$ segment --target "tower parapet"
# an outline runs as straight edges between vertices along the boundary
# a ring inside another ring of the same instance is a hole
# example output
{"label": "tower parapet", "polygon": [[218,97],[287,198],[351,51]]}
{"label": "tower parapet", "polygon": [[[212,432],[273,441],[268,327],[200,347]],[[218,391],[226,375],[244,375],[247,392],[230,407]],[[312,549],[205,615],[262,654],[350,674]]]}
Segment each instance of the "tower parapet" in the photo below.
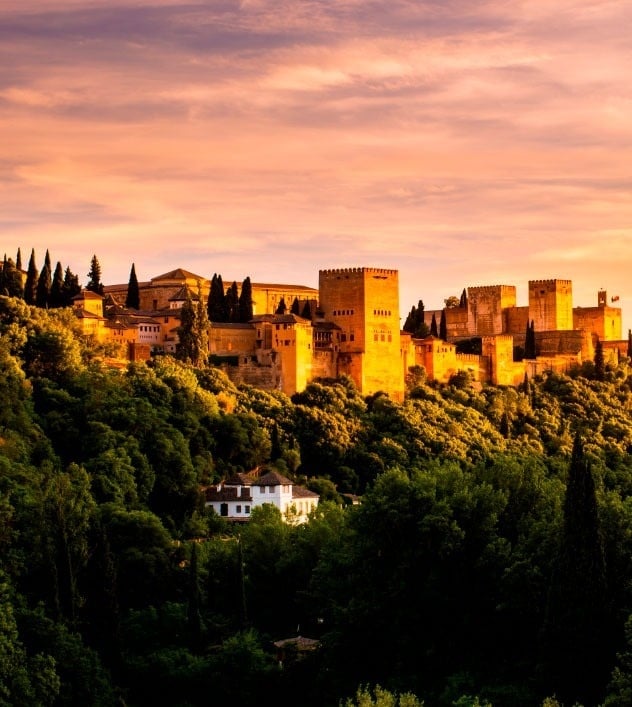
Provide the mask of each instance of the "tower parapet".
{"label": "tower parapet", "polygon": [[572,280],[551,279],[547,280],[529,280],[529,319],[534,321],[535,331],[557,331],[573,329],[572,284]]}

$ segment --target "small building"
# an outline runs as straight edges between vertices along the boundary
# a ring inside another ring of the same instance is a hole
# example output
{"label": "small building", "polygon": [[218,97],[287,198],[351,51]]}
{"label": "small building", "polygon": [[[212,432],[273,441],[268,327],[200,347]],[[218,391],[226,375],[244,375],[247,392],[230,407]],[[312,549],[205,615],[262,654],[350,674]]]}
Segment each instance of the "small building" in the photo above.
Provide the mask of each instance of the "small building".
{"label": "small building", "polygon": [[305,488],[297,485],[276,471],[267,471],[261,475],[258,469],[248,473],[237,473],[221,483],[205,488],[205,505],[211,507],[220,516],[234,522],[248,521],[253,508],[269,503],[278,508],[286,523],[297,524],[306,522],[310,512],[318,506],[319,495]]}

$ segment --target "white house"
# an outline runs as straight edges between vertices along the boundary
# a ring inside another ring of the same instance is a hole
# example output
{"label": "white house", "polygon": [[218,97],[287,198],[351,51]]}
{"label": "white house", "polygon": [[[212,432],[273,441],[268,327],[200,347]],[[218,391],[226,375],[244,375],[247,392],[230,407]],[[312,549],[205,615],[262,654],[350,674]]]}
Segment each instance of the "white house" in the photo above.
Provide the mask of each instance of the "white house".
{"label": "white house", "polygon": [[269,503],[277,507],[287,523],[306,523],[309,513],[318,506],[319,496],[305,488],[297,485],[276,471],[268,471],[260,475],[258,470],[248,473],[237,473],[225,481],[205,489],[206,506],[211,506],[218,515],[232,521],[248,521],[253,508]]}

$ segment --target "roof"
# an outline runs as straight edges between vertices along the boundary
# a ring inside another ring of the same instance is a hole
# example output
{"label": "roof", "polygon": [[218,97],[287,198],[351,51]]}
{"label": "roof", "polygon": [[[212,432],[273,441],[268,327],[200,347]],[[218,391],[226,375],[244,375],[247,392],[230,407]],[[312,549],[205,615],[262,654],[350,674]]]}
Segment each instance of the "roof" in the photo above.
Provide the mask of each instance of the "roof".
{"label": "roof", "polygon": [[208,279],[181,268],[176,269],[153,278],[150,282],[154,282],[162,280],[185,280],[189,279],[198,280],[202,282],[206,281]]}
{"label": "roof", "polygon": [[248,473],[242,472],[236,472],[224,482],[226,486],[227,485],[235,486],[240,485],[248,486],[252,485],[254,479],[253,475]]}
{"label": "roof", "polygon": [[260,478],[253,481],[253,485],[262,486],[268,486],[291,485],[294,483],[286,477],[275,471],[269,471],[260,477]]}
{"label": "roof", "polygon": [[199,300],[197,293],[191,292],[188,286],[184,285],[173,295],[169,297],[169,301],[186,301],[189,296],[192,300],[197,301]]}
{"label": "roof", "polygon": [[84,289],[78,294],[72,298],[72,301],[79,300],[90,299],[94,299],[103,300],[103,296],[90,290]]}
{"label": "roof", "polygon": [[318,293],[318,289],[307,286],[301,285],[284,284],[264,283],[257,283],[253,282],[252,285],[253,289],[263,289],[286,290],[301,290],[307,292]]}
{"label": "roof", "polygon": [[320,498],[319,494],[316,493],[304,487],[298,486],[293,486],[292,493],[292,498]]}
{"label": "roof", "polygon": [[77,318],[84,319],[82,318],[91,319],[95,319],[102,320],[105,318],[83,309],[79,310],[80,309],[75,308],[73,313]]}
{"label": "roof", "polygon": [[287,314],[267,314],[255,315],[251,321],[255,323],[262,321],[266,321],[274,323],[294,323],[311,324],[311,320],[299,316],[291,313]]}
{"label": "roof", "polygon": [[250,494],[249,490],[244,490],[241,495],[238,495],[238,488],[233,486],[220,485],[220,489],[216,486],[207,487],[204,492],[206,501],[211,502],[241,501],[246,502],[252,502],[252,498]]}
{"label": "roof", "polygon": [[283,639],[273,642],[273,645],[278,648],[282,648],[288,645],[292,645],[296,646],[298,650],[308,650],[313,649],[320,645],[320,641],[300,636]]}

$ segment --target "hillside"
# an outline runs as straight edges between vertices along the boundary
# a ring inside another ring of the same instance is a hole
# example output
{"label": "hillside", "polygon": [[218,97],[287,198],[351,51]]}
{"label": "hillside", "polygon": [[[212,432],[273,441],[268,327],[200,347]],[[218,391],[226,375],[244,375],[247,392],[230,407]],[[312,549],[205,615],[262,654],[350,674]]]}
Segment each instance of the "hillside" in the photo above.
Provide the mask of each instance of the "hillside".
{"label": "hillside", "polygon": [[[399,404],[380,392],[363,398],[349,379],[316,381],[292,397],[234,385],[214,367],[191,367],[166,356],[120,368],[107,367],[108,350],[83,340],[68,309],[46,310],[0,296],[0,627],[0,705],[258,704],[263,691],[273,691],[277,705],[336,705],[365,684],[417,695],[428,705],[475,704],[474,695],[494,705],[533,705],[554,694],[566,704],[628,704],[632,681],[625,627],[632,610],[632,372],[626,361],[598,376],[591,362],[567,375],[548,374],[515,388],[474,387],[466,375],[455,376],[449,385],[428,384],[421,369],[411,371],[406,400]],[[270,467],[321,494],[319,509],[307,526],[287,526],[273,507],[256,508],[250,522],[237,529],[204,508],[202,487],[254,467]],[[320,641],[315,651],[284,650],[282,670],[273,642],[298,634]],[[362,496],[361,505],[345,505],[351,496]]]}

